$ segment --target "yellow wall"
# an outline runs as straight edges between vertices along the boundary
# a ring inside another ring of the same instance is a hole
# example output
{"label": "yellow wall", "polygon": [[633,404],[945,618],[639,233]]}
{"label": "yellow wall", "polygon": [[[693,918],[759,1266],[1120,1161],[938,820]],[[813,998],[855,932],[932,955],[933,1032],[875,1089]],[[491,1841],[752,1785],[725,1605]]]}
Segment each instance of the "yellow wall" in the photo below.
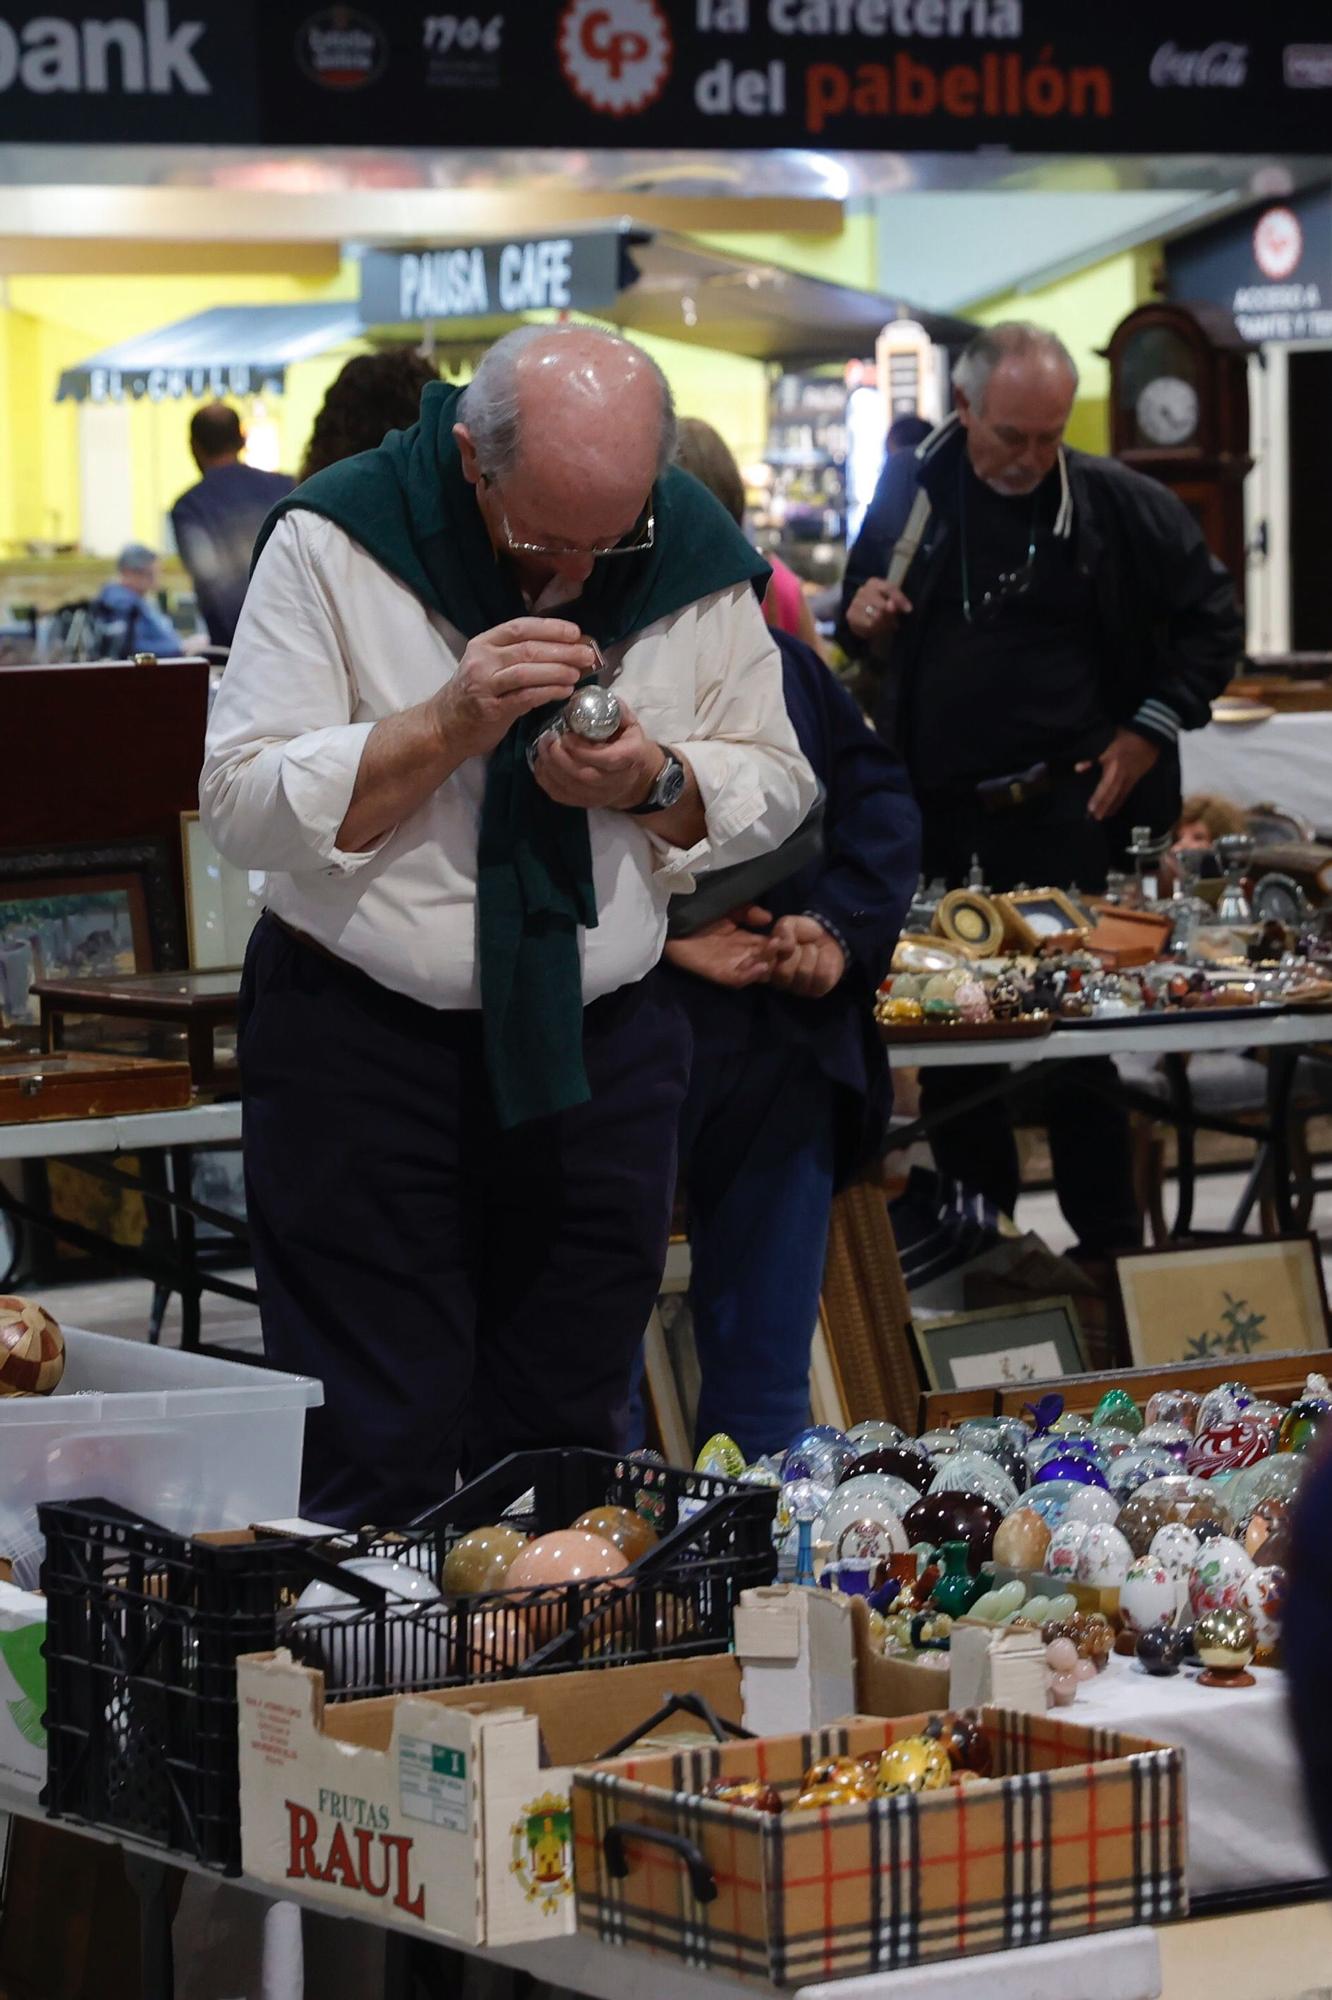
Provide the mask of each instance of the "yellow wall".
{"label": "yellow wall", "polygon": [[1129,311],[1153,298],[1152,270],[1160,255],[1160,245],[1144,245],[1039,289],[1005,294],[969,309],[968,316],[988,325],[1007,319],[1030,320],[1054,330],[1072,353],[1080,372],[1079,394],[1067,432],[1068,442],[1075,447],[1102,454],[1109,451],[1109,373],[1107,363],[1096,350],[1104,348],[1116,325]]}

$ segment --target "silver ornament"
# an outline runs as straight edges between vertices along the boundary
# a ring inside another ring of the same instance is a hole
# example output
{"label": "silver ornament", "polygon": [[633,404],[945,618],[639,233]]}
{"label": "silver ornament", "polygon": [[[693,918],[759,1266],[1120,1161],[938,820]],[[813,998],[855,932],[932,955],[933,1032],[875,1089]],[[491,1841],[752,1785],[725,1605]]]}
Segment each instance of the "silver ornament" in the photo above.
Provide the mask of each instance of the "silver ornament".
{"label": "silver ornament", "polygon": [[622,725],[622,712],[618,699],[612,691],[597,685],[589,685],[576,691],[565,705],[561,719],[570,731],[591,742],[605,742],[614,737]]}

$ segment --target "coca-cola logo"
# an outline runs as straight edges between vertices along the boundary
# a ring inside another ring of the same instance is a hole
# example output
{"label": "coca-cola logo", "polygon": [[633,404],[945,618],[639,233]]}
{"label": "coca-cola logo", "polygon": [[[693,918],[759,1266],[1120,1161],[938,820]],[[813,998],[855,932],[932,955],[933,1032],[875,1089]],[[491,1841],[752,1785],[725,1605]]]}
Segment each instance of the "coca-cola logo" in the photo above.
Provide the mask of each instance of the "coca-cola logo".
{"label": "coca-cola logo", "polygon": [[1249,49],[1247,45],[1218,40],[1199,50],[1182,50],[1172,41],[1161,45],[1154,54],[1150,67],[1150,80],[1155,88],[1240,88],[1247,80]]}

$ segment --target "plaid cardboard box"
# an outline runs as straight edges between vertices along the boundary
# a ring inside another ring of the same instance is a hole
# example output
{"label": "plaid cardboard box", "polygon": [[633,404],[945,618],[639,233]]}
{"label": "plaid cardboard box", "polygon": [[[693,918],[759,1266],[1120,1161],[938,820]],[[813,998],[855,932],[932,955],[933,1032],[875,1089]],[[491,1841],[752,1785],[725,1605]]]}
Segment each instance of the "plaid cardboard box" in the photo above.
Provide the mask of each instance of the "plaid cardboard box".
{"label": "plaid cardboard box", "polygon": [[640,1761],[631,1776],[611,1770],[576,1770],[573,1787],[576,1913],[579,1930],[732,1976],[784,1986],[893,1969],[1182,1916],[1187,1912],[1183,1759],[1176,1750],[1059,1720],[985,1710],[996,1775],[987,1782],[828,1810],[770,1816],[699,1797],[711,1777],[761,1777],[790,1801],[808,1764],[826,1754],[864,1754],[919,1731],[926,1718],[850,1719],[810,1735],[781,1737]]}

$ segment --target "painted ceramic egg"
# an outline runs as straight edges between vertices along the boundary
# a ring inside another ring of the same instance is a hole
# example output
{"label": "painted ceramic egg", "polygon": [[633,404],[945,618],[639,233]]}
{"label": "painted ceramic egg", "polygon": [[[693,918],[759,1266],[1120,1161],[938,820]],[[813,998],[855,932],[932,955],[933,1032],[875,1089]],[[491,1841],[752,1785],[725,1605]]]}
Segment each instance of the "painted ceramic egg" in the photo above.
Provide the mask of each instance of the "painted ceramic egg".
{"label": "painted ceramic egg", "polygon": [[1202,1544],[1194,1530],[1181,1523],[1170,1521],[1157,1530],[1152,1539],[1149,1550],[1150,1557],[1167,1570],[1176,1584],[1187,1581],[1200,1555]]}
{"label": "painted ceramic egg", "polygon": [[1243,1581],[1240,1591],[1240,1605],[1254,1621],[1258,1657],[1270,1656],[1279,1646],[1286,1599],[1287,1581],[1285,1568],[1274,1564],[1267,1564],[1255,1568]]}
{"label": "painted ceramic egg", "polygon": [[1064,1519],[1053,1531],[1043,1566],[1048,1574],[1072,1578],[1076,1574],[1080,1553],[1094,1524]]}
{"label": "painted ceramic egg", "polygon": [[1037,1513],[1026,1507],[1019,1507],[1007,1515],[995,1533],[993,1551],[995,1562],[1020,1570],[1034,1570],[1042,1568],[1051,1542],[1051,1530]]}
{"label": "painted ceramic egg", "polygon": [[1143,1417],[1132,1397],[1126,1390],[1117,1388],[1107,1391],[1096,1405],[1091,1421],[1096,1429],[1111,1427],[1137,1434],[1143,1428]]}
{"label": "painted ceramic egg", "polygon": [[1119,1608],[1128,1626],[1134,1631],[1143,1632],[1173,1621],[1178,1601],[1176,1580],[1164,1566],[1149,1556],[1134,1561],[1120,1587]]}
{"label": "painted ceramic egg", "polygon": [[1270,1449],[1269,1437],[1264,1427],[1244,1417],[1239,1417],[1227,1424],[1217,1425],[1198,1433],[1187,1454],[1186,1470],[1195,1476],[1209,1479],[1221,1473],[1245,1469],[1267,1456]]}
{"label": "painted ceramic egg", "polygon": [[1145,1413],[1147,1425],[1166,1422],[1182,1426],[1191,1432],[1195,1429],[1202,1398],[1198,1392],[1185,1389],[1167,1389],[1156,1393],[1148,1400]]}
{"label": "painted ceramic egg", "polygon": [[1106,1589],[1121,1587],[1133,1562],[1133,1554],[1125,1538],[1113,1524],[1097,1523],[1091,1525],[1078,1553],[1076,1577],[1079,1582],[1093,1587]]}
{"label": "painted ceramic egg", "polygon": [[1235,1608],[1240,1602],[1242,1585],[1255,1567],[1252,1559],[1238,1542],[1223,1536],[1207,1541],[1202,1547],[1189,1577],[1189,1601],[1195,1620],[1214,1610]]}
{"label": "painted ceramic egg", "polygon": [[527,1544],[506,1573],[505,1588],[513,1589],[580,1582],[617,1575],[627,1567],[626,1558],[620,1549],[600,1536],[573,1529],[554,1531]]}
{"label": "painted ceramic egg", "polygon": [[452,1546],[444,1560],[440,1581],[445,1592],[455,1596],[502,1588],[511,1564],[528,1544],[528,1537],[511,1526],[502,1523],[478,1528],[464,1535]]}
{"label": "painted ceramic egg", "polygon": [[[658,1543],[659,1538],[655,1530],[634,1510],[616,1505],[605,1505],[587,1510],[571,1524],[573,1528],[607,1540],[624,1554],[630,1565]],[[743,1468],[741,1476],[745,1476],[748,1468]]]}

